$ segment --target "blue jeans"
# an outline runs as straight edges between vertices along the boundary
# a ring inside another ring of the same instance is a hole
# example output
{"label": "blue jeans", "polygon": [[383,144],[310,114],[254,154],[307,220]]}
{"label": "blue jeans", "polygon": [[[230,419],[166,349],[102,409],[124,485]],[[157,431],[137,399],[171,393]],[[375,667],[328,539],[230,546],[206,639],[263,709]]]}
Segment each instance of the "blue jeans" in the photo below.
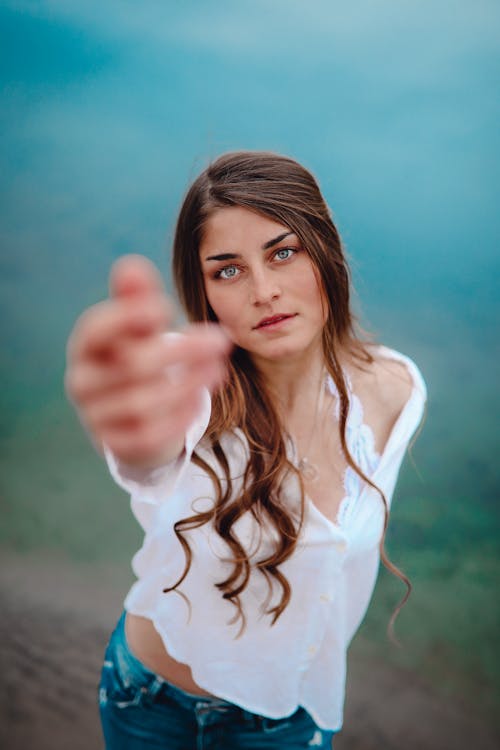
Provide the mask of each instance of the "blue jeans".
{"label": "blue jeans", "polygon": [[300,707],[291,716],[278,719],[272,719],[252,713],[222,699],[199,696],[185,692],[149,670],[129,651],[125,634],[125,613],[123,613],[112,635],[106,650],[99,691],[101,721],[107,750],[264,750],[289,750],[331,748],[333,732],[320,729],[305,709]]}

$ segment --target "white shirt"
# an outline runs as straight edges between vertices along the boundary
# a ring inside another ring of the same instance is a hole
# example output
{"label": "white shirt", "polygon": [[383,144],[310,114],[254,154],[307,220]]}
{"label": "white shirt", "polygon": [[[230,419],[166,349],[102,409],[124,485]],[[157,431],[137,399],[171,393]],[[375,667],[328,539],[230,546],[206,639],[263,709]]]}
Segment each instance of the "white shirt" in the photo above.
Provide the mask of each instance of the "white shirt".
{"label": "white shirt", "polygon": [[[203,689],[255,713],[274,718],[288,716],[302,705],[321,728],[337,731],[342,727],[347,649],[366,612],[375,585],[379,564],[379,543],[383,531],[384,511],[381,497],[348,466],[344,479],[346,494],[339,509],[336,524],[328,519],[306,498],[306,519],[294,554],[279,567],[292,586],[291,601],[273,626],[261,610],[269,591],[263,575],[255,569],[241,598],[247,620],[244,632],[238,637],[239,624],[228,624],[235,614],[234,605],[224,599],[214,584],[224,580],[232,569],[230,549],[209,524],[186,533],[193,553],[191,570],[179,589],[189,599],[190,607],[178,592],[163,593],[163,588],[175,584],[184,569],[185,556],[173,530],[174,522],[213,505],[213,485],[208,475],[190,461],[194,449],[224,478],[203,438],[210,416],[210,396],[205,391],[203,408],[186,435],[185,452],[176,462],[148,473],[120,466],[108,449],[106,455],[110,472],[117,483],[131,495],[131,508],[145,532],[144,543],[133,559],[133,570],[138,579],[126,597],[125,610],[152,620],[171,657],[190,666],[195,682]],[[400,467],[409,441],[421,421],[427,392],[421,373],[411,359],[387,347],[378,346],[378,354],[404,362],[413,380],[412,392],[394,426],[381,456],[375,452],[372,430],[363,422],[363,410],[348,377],[349,412],[346,433],[348,447],[359,466],[381,488],[390,504]],[[250,554],[259,559],[273,548],[273,537],[247,513],[232,527]],[[241,430],[224,435],[221,442],[230,465],[235,493],[241,486],[241,477],[248,458],[248,446]],[[299,502],[296,480],[285,483],[284,492],[292,510]],[[337,388],[329,375],[324,383],[334,395]],[[272,602],[278,601],[282,590],[276,588]]]}

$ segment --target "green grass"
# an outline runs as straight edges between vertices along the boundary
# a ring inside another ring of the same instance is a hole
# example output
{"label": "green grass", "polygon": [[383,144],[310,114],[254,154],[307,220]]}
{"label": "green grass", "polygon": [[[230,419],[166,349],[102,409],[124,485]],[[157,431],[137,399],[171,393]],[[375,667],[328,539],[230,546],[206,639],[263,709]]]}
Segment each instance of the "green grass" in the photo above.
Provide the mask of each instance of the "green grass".
{"label": "green grass", "polygon": [[141,531],[130,512],[128,498],[111,480],[103,461],[94,450],[67,404],[60,400],[49,404],[35,415],[20,418],[13,435],[3,438],[0,462],[2,515],[5,520],[0,529],[0,542],[19,551],[30,551],[41,549],[60,551],[73,560],[122,562],[128,564],[141,539]]}

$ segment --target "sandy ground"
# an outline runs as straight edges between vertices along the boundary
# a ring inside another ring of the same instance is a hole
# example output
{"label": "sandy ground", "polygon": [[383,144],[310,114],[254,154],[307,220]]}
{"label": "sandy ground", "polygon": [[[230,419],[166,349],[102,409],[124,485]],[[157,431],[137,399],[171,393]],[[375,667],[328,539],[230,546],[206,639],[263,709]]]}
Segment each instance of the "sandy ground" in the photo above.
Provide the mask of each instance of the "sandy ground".
{"label": "sandy ground", "polygon": [[[103,748],[97,711],[96,686],[104,647],[120,611],[128,581],[117,570],[76,567],[72,565],[61,566],[60,562],[0,554],[0,749],[6,750],[98,750]],[[408,672],[373,661],[358,663],[351,660],[344,729],[335,739],[335,750],[495,750],[500,746],[500,736],[459,703],[437,697],[430,687]]]}

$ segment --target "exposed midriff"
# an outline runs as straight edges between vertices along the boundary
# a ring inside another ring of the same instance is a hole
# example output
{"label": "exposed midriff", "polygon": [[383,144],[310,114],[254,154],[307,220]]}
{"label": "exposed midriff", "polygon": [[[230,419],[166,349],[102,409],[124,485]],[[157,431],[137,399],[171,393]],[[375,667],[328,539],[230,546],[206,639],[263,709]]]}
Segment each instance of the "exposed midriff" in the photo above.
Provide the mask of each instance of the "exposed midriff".
{"label": "exposed midriff", "polygon": [[125,628],[128,647],[136,658],[147,668],[163,678],[168,682],[190,693],[202,696],[212,695],[199,687],[193,679],[190,667],[176,660],[168,653],[160,636],[151,620],[128,612],[126,616]]}

